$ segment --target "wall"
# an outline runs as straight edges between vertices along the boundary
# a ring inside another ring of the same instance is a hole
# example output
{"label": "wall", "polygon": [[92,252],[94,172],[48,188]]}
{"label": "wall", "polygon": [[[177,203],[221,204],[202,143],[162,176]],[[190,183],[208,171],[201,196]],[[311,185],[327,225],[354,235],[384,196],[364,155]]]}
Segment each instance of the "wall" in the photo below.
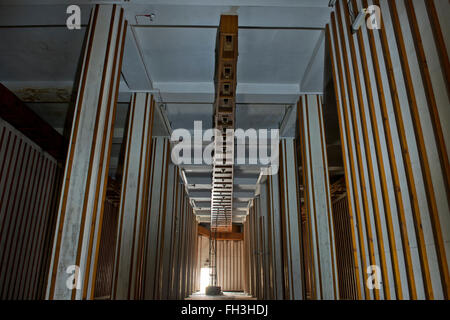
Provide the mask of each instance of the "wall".
{"label": "wall", "polygon": [[[121,194],[115,261],[115,266],[112,295],[112,299],[148,300],[159,299],[184,299],[194,291],[197,283],[197,221],[181,180],[179,168],[171,163],[170,152],[170,140],[165,137],[154,137],[148,141],[148,149],[142,149],[146,156],[138,156],[142,153],[133,152],[133,146],[140,145],[147,145],[136,139],[131,139],[139,134],[128,136],[126,159]],[[140,162],[146,163],[141,167]],[[142,177],[141,181],[136,177]]]}
{"label": "wall", "polygon": [[[243,240],[217,240],[217,281],[223,292],[224,291],[244,291],[244,278],[243,274],[244,270],[243,257]],[[197,255],[198,259],[197,265],[199,275],[201,268],[209,266],[209,237],[198,235],[198,251]],[[198,287],[200,278],[198,278],[196,289],[201,289]]]}
{"label": "wall", "polygon": [[[361,299],[450,299],[450,286],[448,260],[450,253],[449,165],[448,160],[450,132],[449,93],[448,37],[444,38],[443,31],[448,30],[449,1],[406,0],[402,1],[351,1],[355,12],[373,4],[381,9],[381,29],[369,29],[364,22],[356,33],[351,34],[348,1],[338,1],[326,29],[327,47],[331,54],[331,68],[341,133],[342,148],[348,194],[348,206],[351,223],[351,235],[355,266],[354,270],[357,286],[356,296]],[[378,266],[382,286],[378,289],[371,289],[366,283],[371,266]]]}
{"label": "wall", "polygon": [[350,230],[351,232],[350,217],[348,207],[348,200],[346,196],[344,196],[339,199],[334,200],[332,205],[334,228],[334,233],[336,245],[336,257],[339,288],[339,299],[344,300],[354,300],[357,298],[356,289],[356,284],[354,270],[354,264]]}
{"label": "wall", "polygon": [[0,299],[42,299],[45,289],[45,280],[48,270],[50,245],[54,228],[57,200],[61,170],[56,160],[30,140],[6,122],[0,118],[0,266]]}
{"label": "wall", "polygon": [[217,261],[218,281],[218,285],[222,287],[222,291],[243,291],[243,245],[243,241],[226,240],[219,240],[217,243]]}
{"label": "wall", "polygon": [[[295,219],[297,215],[297,195],[294,188],[290,187],[290,197],[282,198],[281,193],[281,188],[285,193],[288,187],[296,184],[296,174],[286,175],[286,162],[280,161],[281,167],[278,174],[269,176],[258,186],[259,196],[253,201],[244,225],[244,291],[259,299],[279,300],[284,299],[300,299],[302,292],[302,285],[300,259],[300,241],[299,234],[295,229]],[[293,154],[293,144],[291,139],[289,152],[291,163],[294,163]],[[283,143],[281,149],[284,153],[287,145]]]}
{"label": "wall", "polygon": [[115,201],[110,200],[107,195],[105,202],[103,216],[101,236],[98,260],[96,272],[96,279],[94,295],[94,299],[109,299],[111,295],[114,266],[115,249],[117,238],[118,206],[119,204]]}

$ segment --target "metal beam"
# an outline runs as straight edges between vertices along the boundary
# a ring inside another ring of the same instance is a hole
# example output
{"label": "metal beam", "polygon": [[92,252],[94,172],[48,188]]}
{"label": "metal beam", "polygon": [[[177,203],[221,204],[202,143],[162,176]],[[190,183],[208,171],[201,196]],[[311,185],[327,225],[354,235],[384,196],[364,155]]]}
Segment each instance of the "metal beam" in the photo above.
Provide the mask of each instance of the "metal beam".
{"label": "metal beam", "polygon": [[55,130],[30,109],[18,98],[4,86],[0,83],[0,117],[12,125],[39,146],[50,154],[59,161],[64,161],[66,154],[66,144],[62,135]]}

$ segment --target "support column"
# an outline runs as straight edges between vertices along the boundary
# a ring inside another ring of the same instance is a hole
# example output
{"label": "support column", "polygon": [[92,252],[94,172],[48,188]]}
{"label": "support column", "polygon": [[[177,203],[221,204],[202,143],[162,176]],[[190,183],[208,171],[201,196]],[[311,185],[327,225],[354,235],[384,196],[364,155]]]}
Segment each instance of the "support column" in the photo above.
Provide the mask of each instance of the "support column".
{"label": "support column", "polygon": [[257,226],[257,208],[256,210],[257,203],[257,199],[255,199],[251,208],[251,212],[249,217],[250,219],[250,231],[251,245],[251,249],[250,253],[252,261],[252,285],[253,295],[258,298],[260,297],[260,293],[259,262],[259,252]]}
{"label": "support column", "polygon": [[268,216],[269,231],[271,235],[269,241],[271,241],[271,255],[272,271],[273,293],[272,299],[280,300],[284,298],[283,293],[283,273],[282,254],[283,250],[282,246],[281,227],[281,211],[280,204],[279,181],[279,175],[271,175],[267,177]]}
{"label": "support column", "polygon": [[249,228],[249,224],[248,219],[250,218],[247,216],[245,221],[243,225],[244,231],[243,229],[244,237],[244,254],[243,258],[244,262],[244,291],[247,293],[252,294],[251,285],[251,270],[250,272],[251,267],[250,250]]}
{"label": "support column", "polygon": [[303,182],[308,236],[310,245],[308,248],[310,268],[314,273],[312,279],[312,299],[318,299],[333,300],[338,298],[338,290],[335,251],[331,201],[325,135],[324,129],[321,96],[315,95],[307,95],[300,97],[297,111],[299,120],[301,157],[303,172]]}
{"label": "support column", "polygon": [[161,273],[160,263],[162,256],[164,233],[164,228],[168,198],[167,197],[167,192],[172,186],[173,181],[168,179],[168,172],[170,160],[170,146],[169,139],[164,137],[156,137],[153,142],[154,145],[152,154],[153,158],[149,195],[150,199],[150,205],[148,215],[149,217],[146,222],[146,235],[144,247],[143,276],[142,299],[157,299],[159,280]]}
{"label": "support column", "polygon": [[180,299],[179,294],[180,282],[179,284],[180,274],[179,269],[181,264],[180,261],[180,252],[181,248],[180,244],[181,232],[181,211],[183,210],[182,203],[184,196],[184,190],[181,184],[177,183],[175,191],[174,215],[173,228],[172,248],[171,261],[171,270],[170,268],[171,275],[170,294],[169,299]]}
{"label": "support column", "polygon": [[[57,230],[54,241],[46,298],[51,299],[93,299],[96,267],[101,230],[101,226],[114,124],[126,26],[122,8],[116,5],[96,5],[92,12],[87,34],[87,39],[71,135],[57,220]],[[73,289],[67,286],[70,275],[74,273],[78,289]]]}
{"label": "support column", "polygon": [[269,300],[273,300],[273,286],[274,282],[272,278],[272,262],[271,264],[272,257],[271,242],[272,236],[270,228],[270,216],[268,192],[266,183],[260,189],[260,203],[259,207],[260,213],[260,221],[261,245],[262,271],[263,277],[262,281],[264,285],[264,294],[262,298]]}
{"label": "support column", "polygon": [[250,280],[249,275],[249,264],[250,262],[248,258],[248,223],[244,221],[243,226],[243,277],[243,288],[244,292],[249,293],[250,293],[250,289],[249,284]]}
{"label": "support column", "polygon": [[303,299],[303,274],[301,259],[301,245],[300,224],[301,220],[298,193],[299,188],[298,183],[298,178],[296,154],[294,139],[283,139],[280,143],[280,178],[282,227],[283,245],[283,257],[285,286],[284,299],[299,300]]}
{"label": "support column", "polygon": [[149,187],[152,156],[152,132],[154,113],[154,101],[153,96],[147,93],[134,93],[130,105],[123,176],[121,195],[115,265],[112,296],[113,299],[139,299],[138,287],[142,274],[138,271],[142,260],[143,246],[149,201]]}
{"label": "support column", "polygon": [[253,204],[249,209],[249,213],[246,219],[245,226],[244,241],[246,242],[247,250],[246,254],[247,258],[247,266],[248,278],[247,282],[248,288],[248,293],[255,297],[259,297],[259,292],[258,288],[259,286],[258,269],[257,265],[258,259],[258,249],[256,240],[257,238],[257,231],[255,226],[256,216],[256,200],[253,200]]}
{"label": "support column", "polygon": [[255,255],[256,253],[257,278],[256,282],[258,286],[257,292],[258,292],[257,298],[264,299],[265,295],[266,287],[265,278],[264,259],[264,255],[265,253],[263,243],[264,243],[263,222],[263,213],[261,209],[261,199],[257,197],[254,201],[255,211],[254,220],[255,236],[256,250]]}
{"label": "support column", "polygon": [[179,169],[172,164],[169,164],[168,177],[168,181],[170,181],[170,187],[167,191],[167,205],[164,224],[164,234],[162,244],[163,245],[162,252],[160,259],[160,268],[159,283],[157,295],[157,298],[165,300],[169,298],[170,269],[171,265],[172,248],[171,244],[174,239],[174,225],[176,217],[176,206],[177,188],[180,183]]}

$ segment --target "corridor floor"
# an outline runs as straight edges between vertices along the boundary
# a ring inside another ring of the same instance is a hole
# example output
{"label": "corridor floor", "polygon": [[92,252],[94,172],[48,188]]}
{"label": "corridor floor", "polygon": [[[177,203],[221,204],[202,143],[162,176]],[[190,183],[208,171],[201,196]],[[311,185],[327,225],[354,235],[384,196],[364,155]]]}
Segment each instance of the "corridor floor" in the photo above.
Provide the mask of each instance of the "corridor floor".
{"label": "corridor floor", "polygon": [[224,292],[222,296],[208,296],[206,295],[202,292],[196,292],[185,299],[188,300],[255,300],[257,299],[243,292]]}

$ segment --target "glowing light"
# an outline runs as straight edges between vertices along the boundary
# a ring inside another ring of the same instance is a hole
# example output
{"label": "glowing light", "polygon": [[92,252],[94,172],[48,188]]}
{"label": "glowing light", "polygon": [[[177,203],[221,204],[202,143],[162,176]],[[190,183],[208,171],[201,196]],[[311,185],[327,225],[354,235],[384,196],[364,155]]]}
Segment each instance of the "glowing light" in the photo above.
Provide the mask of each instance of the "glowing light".
{"label": "glowing light", "polygon": [[210,278],[210,268],[206,267],[205,268],[201,268],[200,273],[200,292],[202,292],[204,293],[206,288],[209,284]]}

